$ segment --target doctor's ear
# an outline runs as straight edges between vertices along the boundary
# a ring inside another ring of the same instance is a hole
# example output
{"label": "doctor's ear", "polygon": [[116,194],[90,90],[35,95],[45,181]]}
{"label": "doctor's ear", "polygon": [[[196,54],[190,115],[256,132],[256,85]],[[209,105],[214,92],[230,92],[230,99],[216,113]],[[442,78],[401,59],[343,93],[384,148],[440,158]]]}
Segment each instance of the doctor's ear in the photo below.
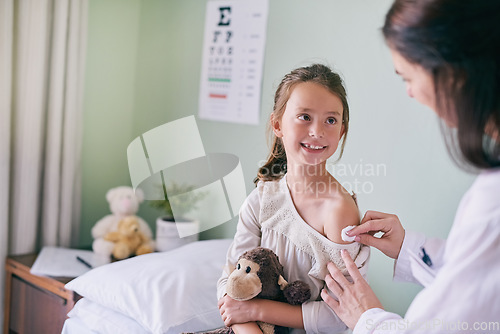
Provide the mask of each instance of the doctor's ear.
{"label": "doctor's ear", "polygon": [[281,130],[281,120],[277,119],[277,118],[275,115],[275,113],[272,113],[270,117],[270,124],[274,134],[278,137],[280,138],[283,137],[283,134]]}

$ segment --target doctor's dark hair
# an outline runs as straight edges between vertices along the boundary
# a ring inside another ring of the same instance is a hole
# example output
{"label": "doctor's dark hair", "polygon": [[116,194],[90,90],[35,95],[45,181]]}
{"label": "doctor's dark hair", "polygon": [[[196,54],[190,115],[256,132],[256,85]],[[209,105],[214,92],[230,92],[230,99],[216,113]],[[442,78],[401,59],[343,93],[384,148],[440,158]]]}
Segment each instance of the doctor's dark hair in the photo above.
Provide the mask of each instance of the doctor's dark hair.
{"label": "doctor's dark hair", "polygon": [[385,23],[382,30],[388,46],[399,53],[409,62],[423,67],[433,77],[436,99],[436,112],[448,119],[452,119],[457,127],[456,134],[444,131],[449,152],[457,162],[465,162],[462,167],[471,166],[481,169],[485,169],[500,166],[500,26],[500,0],[396,0],[386,15]]}
{"label": "doctor's dark hair", "polygon": [[[281,120],[286,108],[287,103],[295,86],[300,83],[311,82],[321,85],[337,96],[341,100],[343,107],[343,113],[342,120],[344,128],[344,132],[339,159],[343,153],[349,126],[349,109],[346,92],[341,77],[327,66],[322,64],[314,64],[309,66],[296,69],[284,76],[276,91],[274,99],[273,116],[273,120]],[[286,173],[287,159],[282,139],[275,136],[270,121],[268,125],[267,131],[272,139],[271,150],[266,162],[263,166],[259,168],[257,176],[254,180],[255,185],[259,181],[270,181],[279,179]]]}

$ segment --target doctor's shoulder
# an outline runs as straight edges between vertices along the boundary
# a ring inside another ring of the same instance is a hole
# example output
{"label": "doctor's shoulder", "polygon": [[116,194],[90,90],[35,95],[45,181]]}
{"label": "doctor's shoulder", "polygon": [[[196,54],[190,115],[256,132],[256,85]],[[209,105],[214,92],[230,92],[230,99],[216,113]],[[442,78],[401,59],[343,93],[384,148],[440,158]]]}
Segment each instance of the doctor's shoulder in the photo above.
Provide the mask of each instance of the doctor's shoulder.
{"label": "doctor's shoulder", "polygon": [[494,221],[498,223],[498,229],[500,229],[500,168],[484,171],[479,175],[469,190],[465,195],[462,204],[464,211],[465,219],[476,221],[476,223],[481,222]]}

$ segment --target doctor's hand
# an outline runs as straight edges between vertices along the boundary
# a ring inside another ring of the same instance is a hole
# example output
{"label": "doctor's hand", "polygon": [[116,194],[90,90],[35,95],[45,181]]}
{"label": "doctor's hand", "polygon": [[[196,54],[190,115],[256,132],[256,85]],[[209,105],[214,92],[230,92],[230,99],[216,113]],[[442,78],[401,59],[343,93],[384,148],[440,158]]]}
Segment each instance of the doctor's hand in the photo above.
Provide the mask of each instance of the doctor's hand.
{"label": "doctor's hand", "polygon": [[341,254],[349,273],[353,280],[353,283],[349,282],[336,266],[332,263],[328,263],[327,267],[330,274],[325,277],[325,281],[329,289],[338,297],[338,301],[329,294],[326,289],[322,289],[321,296],[323,299],[334,311],[339,317],[349,328],[354,329],[362,314],[366,311],[373,308],[382,308],[382,304],[366,281],[362,276],[357,267],[346,250],[342,250]]}
{"label": "doctor's hand", "polygon": [[238,301],[233,299],[227,295],[226,295],[218,301],[218,305],[222,320],[224,321],[225,326],[230,327],[235,324],[241,324],[255,320],[254,313],[254,307],[253,309],[254,300],[242,301]]}
{"label": "doctor's hand", "polygon": [[[402,246],[405,234],[405,231],[399,219],[396,215],[373,211],[367,211],[360,224],[345,234],[352,236],[356,236],[355,242],[356,241],[366,245],[374,247],[378,249],[390,258],[397,259]],[[380,237],[375,237],[374,235],[380,231],[384,234]]]}

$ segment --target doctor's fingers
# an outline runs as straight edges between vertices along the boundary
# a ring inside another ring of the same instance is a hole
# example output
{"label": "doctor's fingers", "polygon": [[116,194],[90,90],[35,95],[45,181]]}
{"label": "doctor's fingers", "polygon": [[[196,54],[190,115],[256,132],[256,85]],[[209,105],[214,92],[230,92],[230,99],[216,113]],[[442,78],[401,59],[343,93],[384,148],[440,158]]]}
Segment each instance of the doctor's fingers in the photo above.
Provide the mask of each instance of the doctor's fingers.
{"label": "doctor's fingers", "polygon": [[[327,268],[330,274],[330,276],[334,281],[331,285],[334,286],[334,284],[333,283],[337,284],[344,291],[346,287],[351,284],[337,267],[331,262],[327,263]],[[334,290],[329,286],[327,281],[328,275],[325,279],[325,283],[326,281],[328,286],[333,292]],[[334,293],[338,295],[335,291]]]}
{"label": "doctor's fingers", "polygon": [[[386,218],[367,220],[363,223],[350,231],[349,235],[356,236],[355,241],[374,247],[382,251],[383,253],[392,258],[397,258],[404,239],[405,232],[397,216],[384,214]],[[374,233],[381,232],[384,234],[380,238],[374,237]]]}
{"label": "doctor's fingers", "polygon": [[342,296],[344,292],[343,288],[336,282],[334,278],[332,278],[331,274],[325,276],[325,282],[329,290],[330,290],[339,300],[341,295]]}
{"label": "doctor's fingers", "polygon": [[379,238],[372,236],[368,234],[359,234],[354,240],[362,244],[376,248],[389,257],[393,259],[397,259],[399,255],[402,245],[404,238],[404,229],[401,234],[399,232],[397,236],[393,236],[386,234]]}
{"label": "doctor's fingers", "polygon": [[338,314],[338,311],[340,307],[340,302],[338,301],[329,294],[326,289],[322,289],[321,294],[321,296],[324,302]]}
{"label": "doctor's fingers", "polygon": [[402,229],[401,223],[397,215],[384,213],[375,211],[367,211],[364,216],[360,223],[360,225],[350,231],[351,235],[370,232],[389,232],[390,230],[397,229],[400,225]]}
{"label": "doctor's fingers", "polygon": [[360,225],[364,224],[366,221],[373,220],[383,219],[388,218],[395,215],[378,211],[368,210],[365,214],[363,218],[360,223]]}
{"label": "doctor's fingers", "polygon": [[364,222],[352,229],[345,233],[349,236],[356,236],[361,234],[365,234],[374,235],[380,232],[385,233],[390,232],[393,228],[394,222],[391,221],[390,218],[386,218],[382,219],[378,219],[368,220]]}
{"label": "doctor's fingers", "polygon": [[341,256],[351,277],[352,278],[354,283],[355,283],[362,282],[360,283],[366,282],[362,275],[361,274],[357,266],[352,259],[348,252],[345,249],[341,251]]}

